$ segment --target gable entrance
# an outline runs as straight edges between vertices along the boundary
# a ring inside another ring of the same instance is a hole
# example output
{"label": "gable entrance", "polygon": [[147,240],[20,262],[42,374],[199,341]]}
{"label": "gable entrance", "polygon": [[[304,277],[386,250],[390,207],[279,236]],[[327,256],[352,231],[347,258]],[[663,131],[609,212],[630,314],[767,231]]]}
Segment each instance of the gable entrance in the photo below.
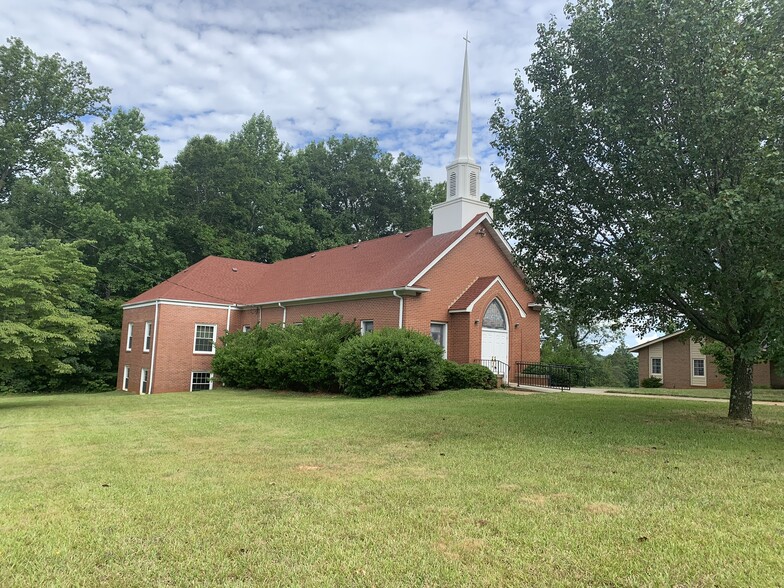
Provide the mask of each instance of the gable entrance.
{"label": "gable entrance", "polygon": [[508,376],[509,350],[509,324],[505,310],[499,300],[495,298],[488,306],[482,320],[482,331],[481,358],[484,364],[489,366],[495,373],[503,375],[506,380]]}

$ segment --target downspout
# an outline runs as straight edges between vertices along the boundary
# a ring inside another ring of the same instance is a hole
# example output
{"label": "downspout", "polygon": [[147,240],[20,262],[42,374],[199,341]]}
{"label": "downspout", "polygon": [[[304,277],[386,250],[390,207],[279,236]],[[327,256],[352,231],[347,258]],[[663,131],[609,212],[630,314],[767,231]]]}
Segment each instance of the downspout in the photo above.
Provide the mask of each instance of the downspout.
{"label": "downspout", "polygon": [[279,302],[277,306],[283,309],[283,312],[282,325],[285,329],[286,323],[287,310],[286,307],[282,305],[283,304]]}
{"label": "downspout", "polygon": [[232,307],[229,304],[227,311],[227,320],[225,333],[228,333],[230,329],[230,320]]}
{"label": "downspout", "polygon": [[393,296],[399,299],[399,324],[398,328],[401,329],[403,328],[403,313],[404,305],[402,296],[398,295],[396,290],[392,291]]}
{"label": "downspout", "polygon": [[151,354],[151,360],[148,387],[148,394],[152,394],[153,390],[154,368],[156,355],[159,309],[159,301],[156,299],[153,332],[153,336]]}

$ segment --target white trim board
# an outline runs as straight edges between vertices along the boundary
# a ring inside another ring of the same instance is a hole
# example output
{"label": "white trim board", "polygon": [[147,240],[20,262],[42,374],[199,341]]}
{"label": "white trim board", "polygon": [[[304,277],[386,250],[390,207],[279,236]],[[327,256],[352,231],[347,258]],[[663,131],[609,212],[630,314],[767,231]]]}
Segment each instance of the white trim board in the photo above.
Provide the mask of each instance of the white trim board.
{"label": "white trim board", "polygon": [[453,249],[469,235],[473,233],[473,230],[486,220],[492,224],[492,220],[486,212],[469,227],[463,229],[463,233],[423,269],[408,283],[408,287],[413,287],[415,283],[435,266],[439,262]]}
{"label": "white trim board", "polygon": [[464,309],[454,310],[450,310],[449,313],[452,314],[463,312],[472,312],[477,301],[483,297],[496,283],[500,284],[502,288],[513,302],[520,314],[521,318],[525,318],[527,316],[525,312],[519,304],[500,276],[496,276],[484,290],[476,296],[470,304]]}

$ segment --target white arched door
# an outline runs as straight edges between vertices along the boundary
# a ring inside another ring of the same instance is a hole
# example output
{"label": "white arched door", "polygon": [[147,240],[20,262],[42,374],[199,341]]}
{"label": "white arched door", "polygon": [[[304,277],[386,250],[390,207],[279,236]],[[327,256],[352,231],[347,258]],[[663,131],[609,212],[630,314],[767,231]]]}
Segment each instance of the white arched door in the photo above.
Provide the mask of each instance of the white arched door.
{"label": "white arched door", "polygon": [[[488,306],[482,320],[482,350],[481,357],[484,363],[496,372],[507,377],[506,371],[509,361],[509,330],[506,312],[498,299],[494,299]],[[488,361],[493,362],[488,365]]]}

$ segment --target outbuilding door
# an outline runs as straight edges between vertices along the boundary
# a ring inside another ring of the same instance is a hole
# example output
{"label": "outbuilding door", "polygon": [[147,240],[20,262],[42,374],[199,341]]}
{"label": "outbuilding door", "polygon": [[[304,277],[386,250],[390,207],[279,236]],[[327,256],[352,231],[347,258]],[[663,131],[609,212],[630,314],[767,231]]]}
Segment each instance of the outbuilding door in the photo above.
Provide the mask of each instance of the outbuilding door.
{"label": "outbuilding door", "polygon": [[503,375],[506,380],[508,376],[509,348],[509,337],[508,322],[505,311],[498,299],[494,299],[486,309],[482,323],[482,357],[483,363],[492,369],[495,373]]}

